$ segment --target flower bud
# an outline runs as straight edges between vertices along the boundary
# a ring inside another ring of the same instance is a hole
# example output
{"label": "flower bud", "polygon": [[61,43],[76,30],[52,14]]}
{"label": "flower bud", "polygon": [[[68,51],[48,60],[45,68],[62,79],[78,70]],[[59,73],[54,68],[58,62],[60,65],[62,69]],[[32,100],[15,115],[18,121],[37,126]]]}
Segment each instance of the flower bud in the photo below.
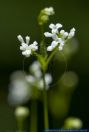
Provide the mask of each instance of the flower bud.
{"label": "flower bud", "polygon": [[24,120],[29,114],[29,109],[26,107],[24,107],[20,106],[16,108],[15,111],[15,115],[18,121],[19,120]]}
{"label": "flower bud", "polygon": [[66,119],[64,123],[64,127],[62,128],[67,129],[81,129],[83,125],[81,120],[78,118],[72,117],[70,117]]}
{"label": "flower bud", "polygon": [[48,7],[50,8],[45,8],[41,10],[39,15],[38,18],[38,24],[41,25],[42,25],[48,22],[49,18],[50,15],[54,15],[54,11],[53,7]]}

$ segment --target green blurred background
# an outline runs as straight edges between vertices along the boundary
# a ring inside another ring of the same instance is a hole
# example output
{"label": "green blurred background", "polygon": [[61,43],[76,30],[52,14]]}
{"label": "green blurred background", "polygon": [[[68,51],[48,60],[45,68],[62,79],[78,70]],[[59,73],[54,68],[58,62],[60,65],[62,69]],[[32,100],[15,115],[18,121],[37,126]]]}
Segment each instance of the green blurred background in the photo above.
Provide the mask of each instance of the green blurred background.
{"label": "green blurred background", "polygon": [[8,1],[2,0],[0,0],[0,132],[6,132],[6,130],[14,130],[16,126],[16,124],[14,120],[13,109],[8,105],[7,100],[8,91],[9,79],[11,73],[16,70],[22,69],[22,64],[23,56],[22,58],[21,53],[19,50],[19,43],[17,39],[17,35],[20,34],[26,36],[26,35],[30,35],[31,37],[31,41],[37,40],[39,43],[39,28],[37,24],[37,14],[38,16],[40,10],[45,7],[53,6],[55,10],[55,16],[51,17],[50,22],[54,22],[54,23],[58,22],[63,24],[65,29],[68,30],[74,26],[76,29],[76,37],[78,41],[79,49],[76,55],[72,57],[72,58],[68,65],[68,69],[74,71],[78,74],[79,78],[79,83],[77,88],[73,95],[70,111],[69,115],[77,116],[78,117],[82,119],[84,123],[84,128],[88,128],[89,126],[89,102],[88,104],[89,96],[89,1],[87,0],[82,1],[80,0],[27,0],[17,0],[13,1],[9,0]]}

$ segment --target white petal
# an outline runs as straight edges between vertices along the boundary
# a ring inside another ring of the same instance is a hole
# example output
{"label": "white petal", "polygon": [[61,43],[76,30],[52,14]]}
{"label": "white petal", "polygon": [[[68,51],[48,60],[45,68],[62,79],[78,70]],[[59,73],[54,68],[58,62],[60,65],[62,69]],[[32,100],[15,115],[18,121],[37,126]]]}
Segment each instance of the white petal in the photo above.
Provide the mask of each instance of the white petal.
{"label": "white petal", "polygon": [[68,39],[72,39],[70,38],[74,37],[75,33],[75,28],[72,28],[70,31],[69,36],[68,34]]}
{"label": "white petal", "polygon": [[25,49],[29,46],[25,43],[22,43],[21,47],[20,45],[20,50],[27,50]]}
{"label": "white petal", "polygon": [[53,23],[49,25],[49,28],[53,29],[55,26]]}
{"label": "white petal", "polygon": [[74,32],[76,31],[75,28],[73,28],[69,31]]}
{"label": "white petal", "polygon": [[31,54],[31,50],[26,50],[22,52],[22,56],[23,55],[27,57],[29,57]]}
{"label": "white petal", "polygon": [[58,29],[62,27],[62,24],[58,23],[57,22],[56,27]]}
{"label": "white petal", "polygon": [[58,29],[57,28],[53,28],[55,29],[52,29],[52,34],[54,34],[58,33]]}
{"label": "white petal", "polygon": [[63,36],[63,38],[66,38],[68,36],[68,32],[65,32]]}
{"label": "white petal", "polygon": [[56,41],[52,41],[51,45],[54,49],[58,44],[58,42]]}
{"label": "white petal", "polygon": [[58,37],[55,33],[53,34],[52,35],[53,40],[55,40],[55,42],[58,38]]}
{"label": "white petal", "polygon": [[29,36],[24,37],[26,38],[26,43],[29,44],[30,38]]}
{"label": "white petal", "polygon": [[74,38],[75,32],[70,32],[68,36],[68,39],[71,39],[73,36]]}
{"label": "white petal", "polygon": [[53,49],[53,47],[52,46],[48,46],[47,49],[47,51],[52,51]]}
{"label": "white petal", "polygon": [[37,45],[39,44],[35,41],[34,40],[33,45],[37,46],[35,45]]}
{"label": "white petal", "polygon": [[61,30],[60,33],[62,35],[66,32],[63,30]]}
{"label": "white petal", "polygon": [[60,38],[58,38],[57,42],[62,45],[64,45],[64,40]]}
{"label": "white petal", "polygon": [[28,46],[29,51],[30,50],[33,50],[34,51],[38,50],[38,46],[36,46],[36,43],[34,43]]}
{"label": "white petal", "polygon": [[45,37],[52,37],[52,33],[46,32],[44,33]]}
{"label": "white petal", "polygon": [[20,42],[23,43],[24,43],[23,37],[20,35],[17,36],[17,37]]}

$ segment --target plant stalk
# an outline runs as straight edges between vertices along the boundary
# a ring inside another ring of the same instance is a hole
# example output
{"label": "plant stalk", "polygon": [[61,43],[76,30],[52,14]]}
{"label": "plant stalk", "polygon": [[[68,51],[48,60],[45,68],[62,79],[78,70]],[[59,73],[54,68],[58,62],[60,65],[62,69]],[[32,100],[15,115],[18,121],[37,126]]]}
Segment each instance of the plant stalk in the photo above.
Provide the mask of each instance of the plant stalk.
{"label": "plant stalk", "polygon": [[47,97],[46,87],[45,76],[45,72],[43,72],[43,81],[44,85],[43,94],[43,98],[44,112],[44,125],[45,129],[48,129],[49,127],[48,114],[48,110]]}

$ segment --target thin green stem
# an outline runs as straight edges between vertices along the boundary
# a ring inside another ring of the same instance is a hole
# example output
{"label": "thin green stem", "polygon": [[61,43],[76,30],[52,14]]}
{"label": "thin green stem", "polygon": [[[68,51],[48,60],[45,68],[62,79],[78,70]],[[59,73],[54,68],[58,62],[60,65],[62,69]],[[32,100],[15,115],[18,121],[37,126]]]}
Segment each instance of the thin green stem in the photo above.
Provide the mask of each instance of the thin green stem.
{"label": "thin green stem", "polygon": [[41,36],[40,49],[40,54],[45,57],[47,55],[46,48],[45,40],[44,33],[44,29],[43,24],[41,27],[40,25],[41,32]]}
{"label": "thin green stem", "polygon": [[19,132],[23,132],[24,130],[24,120],[18,120],[18,128]]}
{"label": "thin green stem", "polygon": [[48,129],[49,127],[48,114],[48,110],[47,97],[46,87],[45,76],[45,72],[43,72],[43,79],[44,85],[43,96],[45,97],[43,97],[44,111],[44,125],[45,129]]}
{"label": "thin green stem", "polygon": [[30,126],[30,132],[37,132],[37,102],[34,100],[32,100],[31,105],[31,115],[30,119],[31,117]]}

